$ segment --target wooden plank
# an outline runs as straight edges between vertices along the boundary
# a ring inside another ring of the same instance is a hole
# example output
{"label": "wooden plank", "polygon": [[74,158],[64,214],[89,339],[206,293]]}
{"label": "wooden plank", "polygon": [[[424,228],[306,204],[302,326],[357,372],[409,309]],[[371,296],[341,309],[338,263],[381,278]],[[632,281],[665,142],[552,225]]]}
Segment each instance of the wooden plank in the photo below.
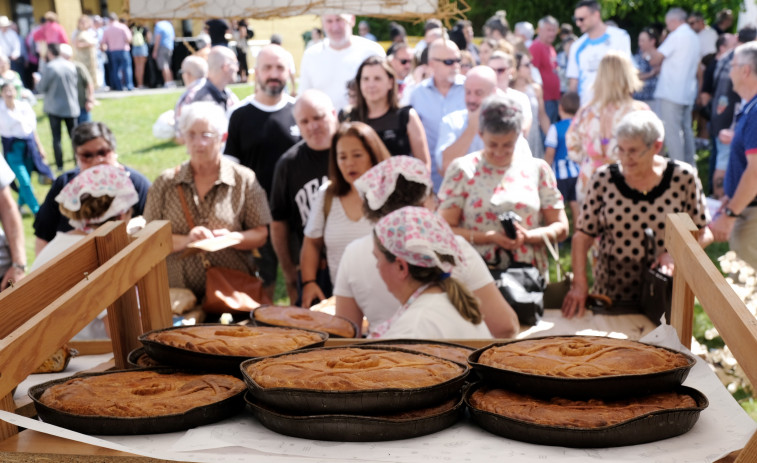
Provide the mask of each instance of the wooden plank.
{"label": "wooden plank", "polygon": [[[666,230],[666,248],[675,261],[676,277],[683,277],[691,288],[718,331],[752,384],[757,384],[757,364],[754,360],[754,352],[757,352],[757,321],[699,245],[690,232],[693,225],[689,216],[685,214],[672,214],[667,217]],[[675,320],[683,315],[677,314],[671,317]]]}
{"label": "wooden plank", "polygon": [[[11,424],[4,421],[0,421],[0,441],[4,440],[18,434],[18,428],[14,425]],[[0,409],[6,411],[13,413],[15,412],[15,403],[13,397],[13,393],[9,391],[0,401]]]}
{"label": "wooden plank", "polygon": [[695,296],[685,278],[681,276],[673,279],[673,302],[671,308],[671,325],[675,328],[681,342],[687,349],[691,349],[691,340],[693,333],[693,317]]}
{"label": "wooden plank", "polygon": [[[98,267],[97,254],[94,244],[94,237],[87,237],[26,277],[16,284],[14,288],[0,293],[0,317],[3,321],[0,325],[0,339],[5,337],[46,306],[51,303],[71,287],[83,279],[85,273],[90,273]],[[45,272],[49,276],[35,278]],[[108,229],[114,228],[114,224],[109,224]]]}
{"label": "wooden plank", "polygon": [[[105,264],[91,273],[87,279],[81,281],[26,322],[17,330],[0,341],[0,396],[8,393],[62,344],[70,339],[101,311],[104,306],[110,304],[142,278],[158,263],[164,260],[171,250],[171,230],[167,221],[149,223],[146,228],[150,229],[149,237],[135,240]],[[66,323],[59,322],[66,319]]]}
{"label": "wooden plank", "polygon": [[757,463],[757,431],[750,439],[745,447],[741,451],[735,461],[735,463]]}
{"label": "wooden plank", "polygon": [[172,315],[166,262],[162,261],[157,265],[142,279],[137,284],[139,299],[139,304],[142,309],[141,311],[142,331],[145,332],[168,327],[172,325]]}
{"label": "wooden plank", "polygon": [[[128,368],[127,357],[129,352],[139,347],[138,335],[142,334],[136,290],[133,286],[128,289],[117,298],[108,308],[108,314],[107,321],[109,326],[115,362],[118,369],[124,369]],[[126,229],[126,222],[121,222],[116,229],[106,234],[96,231],[95,242],[98,253],[98,260],[101,265],[105,264],[122,250],[130,244]]]}
{"label": "wooden plank", "polygon": [[110,339],[103,340],[88,340],[72,341],[68,342],[68,346],[74,349],[76,349],[79,355],[97,355],[112,352],[112,344]]}

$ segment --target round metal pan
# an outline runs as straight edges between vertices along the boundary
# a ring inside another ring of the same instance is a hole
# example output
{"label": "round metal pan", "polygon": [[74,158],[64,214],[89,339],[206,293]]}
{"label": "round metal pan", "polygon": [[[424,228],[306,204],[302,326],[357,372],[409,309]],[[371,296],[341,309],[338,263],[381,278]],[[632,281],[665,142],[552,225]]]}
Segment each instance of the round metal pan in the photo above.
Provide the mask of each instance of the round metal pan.
{"label": "round metal pan", "polygon": [[[147,338],[151,333],[189,328],[185,326],[180,326],[151,331],[140,335],[138,339],[143,345],[147,354],[152,358],[166,365],[197,370],[221,372],[241,377],[239,367],[242,362],[255,357],[245,356],[235,356],[205,353],[171,346],[154,341]],[[328,337],[328,333],[312,330],[302,330],[317,333],[322,340],[295,350],[297,350],[323,346]],[[198,326],[206,326],[210,325],[229,326],[220,324],[195,325]],[[276,327],[273,329],[290,330],[290,328]]]}
{"label": "round metal pan", "polygon": [[[408,389],[387,388],[364,391],[330,391],[296,388],[264,388],[257,384],[247,373],[247,368],[263,359],[251,359],[242,363],[240,368],[244,379],[253,398],[263,405],[282,411],[287,411],[299,414],[341,414],[339,413],[373,415],[383,413],[390,413],[429,407],[442,402],[460,392],[470,371],[469,365],[452,362],[463,368],[462,373],[458,376],[442,383],[427,387]],[[349,348],[397,351],[432,357],[440,361],[447,361],[431,355],[404,349],[375,346],[354,345]],[[343,349],[347,346],[319,348],[324,350]],[[288,354],[280,354],[266,358],[283,356]]]}
{"label": "round metal pan", "polygon": [[448,401],[444,406],[421,418],[403,419],[385,415],[381,416],[370,416],[342,414],[318,415],[292,415],[274,410],[255,401],[249,392],[244,396],[248,408],[259,421],[266,427],[281,434],[300,438],[330,441],[353,442],[370,442],[406,439],[434,433],[452,426],[464,415],[465,407],[461,395]]}
{"label": "round metal pan", "polygon": [[687,354],[663,347],[647,344],[653,347],[667,350],[685,356],[689,361],[688,365],[656,373],[620,375],[588,378],[568,378],[526,373],[498,368],[478,363],[479,358],[483,352],[491,348],[517,342],[556,337],[581,337],[579,336],[548,336],[497,343],[475,351],[469,356],[468,361],[475,372],[487,383],[530,395],[549,398],[554,396],[580,400],[585,399],[608,399],[653,393],[671,390],[681,385],[696,362],[695,358]]}
{"label": "round metal pan", "polygon": [[[71,430],[86,434],[99,435],[129,435],[167,433],[185,430],[199,426],[216,422],[239,413],[244,407],[243,396],[245,391],[218,402],[204,406],[193,408],[183,413],[152,417],[114,417],[71,414],[48,407],[39,401],[40,396],[50,387],[70,380],[73,376],[43,383],[32,387],[28,392],[29,396],[34,402],[37,413],[42,421]],[[157,371],[168,374],[183,371],[169,368],[140,368],[146,371]],[[133,369],[74,375],[80,377],[104,375],[126,371],[136,371]]]}
{"label": "round metal pan", "polygon": [[[128,354],[127,358],[127,362],[131,368],[144,368],[151,367],[166,366],[161,364],[156,360],[151,358],[146,352],[144,347],[140,347],[133,350]],[[145,363],[149,362],[150,364]]]}
{"label": "round metal pan", "polygon": [[585,429],[537,424],[511,418],[474,408],[469,401],[470,395],[485,384],[477,383],[468,389],[464,399],[474,422],[487,431],[510,439],[543,445],[585,448],[615,447],[641,444],[665,439],[687,433],[696,423],[700,414],[709,404],[708,399],[698,390],[683,386],[676,387],[675,392],[688,394],[697,402],[696,408],[675,409],[658,411],[642,415],[624,422],[604,427]]}
{"label": "round metal pan", "polygon": [[[393,346],[415,351],[417,350],[411,346],[415,344],[424,345],[428,345],[430,349],[423,350],[419,349],[417,351],[426,353],[432,355],[436,355],[443,358],[460,363],[467,363],[467,358],[475,349],[471,347],[459,344],[440,341],[419,339],[380,339],[382,340],[370,341],[362,343],[360,345],[395,345]],[[432,352],[434,346],[441,346],[461,349],[467,351],[466,358],[458,359]],[[400,344],[409,346],[399,346]]]}
{"label": "round metal pan", "polygon": [[[352,336],[343,336],[337,333],[332,332],[327,329],[321,329],[310,327],[308,323],[296,323],[298,322],[288,323],[283,320],[276,324],[259,320],[255,318],[255,313],[261,310],[277,306],[262,306],[253,310],[250,315],[250,318],[254,325],[260,326],[283,327],[300,328],[298,329],[314,330],[327,332],[331,338],[354,338],[357,331],[357,326],[351,321],[343,317],[333,315],[323,312],[319,312],[308,310],[310,309],[295,307],[300,310],[311,312],[334,318],[340,319],[348,323],[352,328]],[[287,306],[282,306],[281,309],[288,308],[294,308]]]}

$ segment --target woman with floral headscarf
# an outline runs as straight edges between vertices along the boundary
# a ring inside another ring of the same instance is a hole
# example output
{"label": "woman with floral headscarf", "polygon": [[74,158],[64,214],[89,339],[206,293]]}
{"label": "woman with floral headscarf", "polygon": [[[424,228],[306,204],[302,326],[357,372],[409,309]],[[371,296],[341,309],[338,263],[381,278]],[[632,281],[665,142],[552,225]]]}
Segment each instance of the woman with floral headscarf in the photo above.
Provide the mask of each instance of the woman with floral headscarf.
{"label": "woman with floral headscarf", "polygon": [[463,262],[462,252],[457,243],[454,234],[445,221],[424,207],[403,207],[379,220],[374,229],[374,255],[377,260],[377,268],[388,290],[400,301],[401,305],[391,318],[374,328],[370,337],[403,338],[490,338],[491,334],[482,320],[482,316],[477,299],[459,282],[450,273],[454,266]]}

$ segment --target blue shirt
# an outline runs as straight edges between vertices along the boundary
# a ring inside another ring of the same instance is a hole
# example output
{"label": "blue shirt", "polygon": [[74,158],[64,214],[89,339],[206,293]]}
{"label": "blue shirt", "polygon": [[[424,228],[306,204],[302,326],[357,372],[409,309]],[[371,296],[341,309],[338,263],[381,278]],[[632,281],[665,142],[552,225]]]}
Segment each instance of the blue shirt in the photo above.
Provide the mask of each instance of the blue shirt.
{"label": "blue shirt", "polygon": [[[467,127],[468,119],[468,109],[463,109],[451,113],[443,117],[440,124],[436,150],[432,154],[433,162],[440,166],[442,165],[442,152],[457,140]],[[477,133],[465,153],[466,154],[481,150],[484,147],[483,142]]]}
{"label": "blue shirt", "polygon": [[168,20],[163,20],[156,23],[154,29],[154,36],[160,34],[160,38],[159,47],[168,48],[166,49],[173,50],[174,48],[174,44],[175,34],[173,26]]}
{"label": "blue shirt", "polygon": [[555,149],[555,155],[553,159],[552,166],[554,172],[557,180],[561,180],[578,177],[579,171],[578,165],[573,161],[568,158],[567,147],[565,140],[565,135],[571,123],[572,119],[564,119],[551,126],[545,140],[545,146],[550,147]]}
{"label": "blue shirt", "polygon": [[[410,104],[419,114],[426,136],[430,153],[435,153],[441,120],[446,115],[458,110],[466,109],[464,97],[464,86],[465,76],[457,75],[452,86],[445,96],[440,93],[435,86],[432,78],[422,81],[413,91],[410,97]],[[432,155],[432,169],[431,174],[435,192],[439,190],[443,178],[439,171],[440,165]]]}
{"label": "blue shirt", "polygon": [[733,197],[743,174],[747,166],[747,155],[757,156],[757,110],[754,109],[757,104],[757,95],[750,100],[736,116],[736,124],[734,136],[731,145],[731,149],[724,184],[724,192],[729,197]]}

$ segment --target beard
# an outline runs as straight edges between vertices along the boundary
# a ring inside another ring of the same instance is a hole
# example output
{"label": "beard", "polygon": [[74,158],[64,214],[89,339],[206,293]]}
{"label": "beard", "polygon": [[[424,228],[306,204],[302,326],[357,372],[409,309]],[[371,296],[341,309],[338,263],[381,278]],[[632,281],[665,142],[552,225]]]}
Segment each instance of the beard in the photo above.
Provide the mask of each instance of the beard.
{"label": "beard", "polygon": [[286,83],[284,81],[276,79],[268,79],[266,82],[258,81],[257,84],[261,90],[265,93],[270,96],[276,96],[280,95],[283,91],[285,87]]}

